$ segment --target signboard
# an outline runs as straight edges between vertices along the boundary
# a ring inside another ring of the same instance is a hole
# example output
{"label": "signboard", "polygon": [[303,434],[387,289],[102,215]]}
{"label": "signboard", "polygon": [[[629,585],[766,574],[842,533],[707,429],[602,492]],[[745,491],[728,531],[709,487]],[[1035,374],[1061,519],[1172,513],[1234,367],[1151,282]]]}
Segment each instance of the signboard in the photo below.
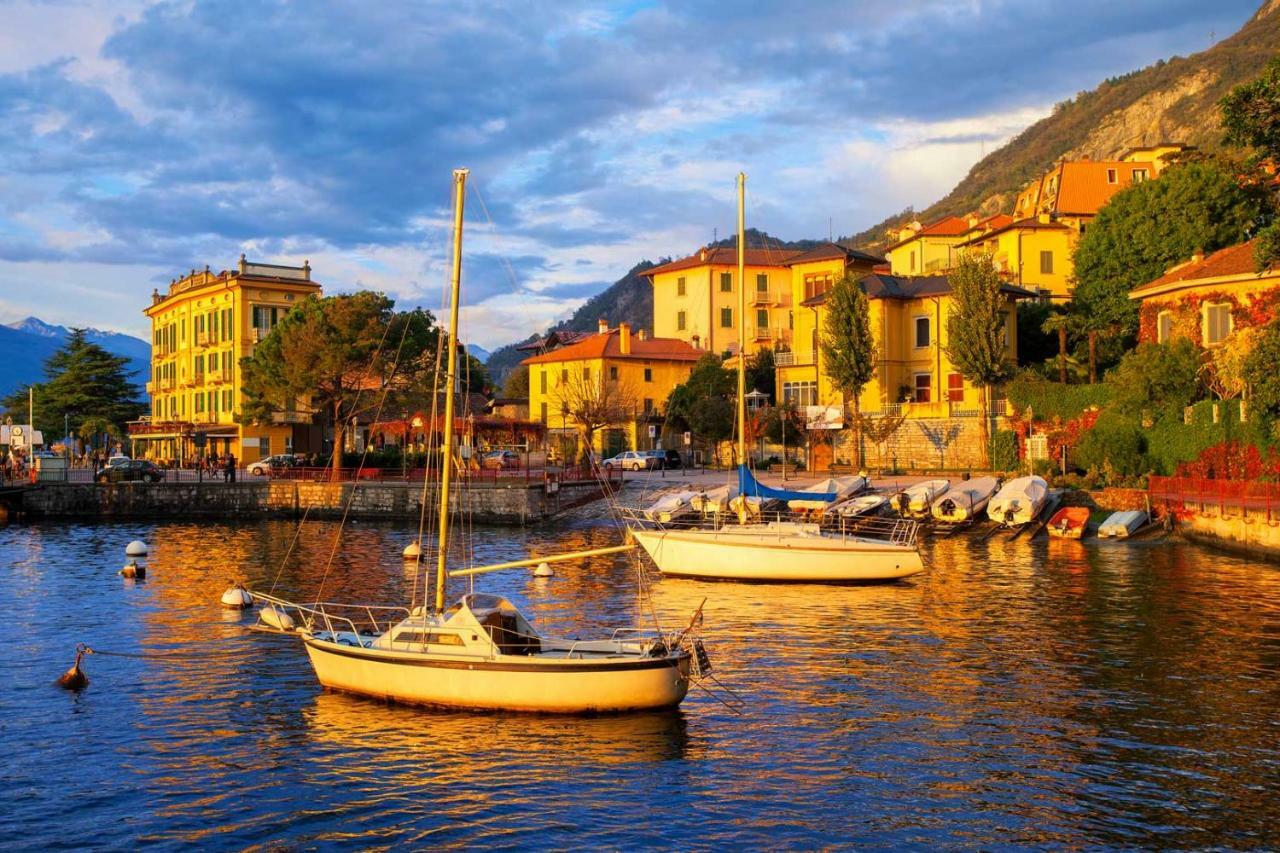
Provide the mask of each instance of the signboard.
{"label": "signboard", "polygon": [[806,429],[811,430],[838,430],[844,428],[843,413],[842,406],[806,406]]}
{"label": "signboard", "polygon": [[686,446],[690,446],[692,443],[692,433],[686,430],[683,434],[683,444]]}
{"label": "signboard", "polygon": [[25,432],[22,426],[13,426],[10,430],[10,445],[15,449],[19,449],[26,446],[26,439]]}
{"label": "signboard", "polygon": [[207,435],[203,432],[195,432],[192,436],[192,443],[195,448],[200,449],[204,448],[207,444]]}
{"label": "signboard", "polygon": [[657,433],[657,426],[652,424],[648,426],[648,436],[652,439],[656,437]]}

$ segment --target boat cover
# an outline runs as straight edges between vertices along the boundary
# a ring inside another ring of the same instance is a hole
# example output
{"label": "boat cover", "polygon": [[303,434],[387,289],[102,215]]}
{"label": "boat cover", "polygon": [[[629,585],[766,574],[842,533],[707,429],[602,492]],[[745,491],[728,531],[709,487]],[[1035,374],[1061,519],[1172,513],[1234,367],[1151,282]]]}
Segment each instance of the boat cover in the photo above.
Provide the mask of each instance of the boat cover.
{"label": "boat cover", "polygon": [[777,489],[766,486],[758,482],[747,465],[739,465],[739,493],[744,495],[783,501],[804,500],[821,500],[829,503],[834,501],[837,497],[837,492],[822,493],[805,491]]}

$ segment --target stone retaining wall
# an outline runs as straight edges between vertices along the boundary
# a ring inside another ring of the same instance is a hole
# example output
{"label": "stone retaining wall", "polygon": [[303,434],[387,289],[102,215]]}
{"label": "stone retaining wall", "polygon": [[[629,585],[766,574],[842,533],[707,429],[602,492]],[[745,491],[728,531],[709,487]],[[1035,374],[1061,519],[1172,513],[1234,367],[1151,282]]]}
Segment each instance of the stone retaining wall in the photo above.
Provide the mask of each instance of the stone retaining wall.
{"label": "stone retaining wall", "polygon": [[[349,517],[360,519],[390,518],[417,519],[422,510],[423,491],[421,483],[318,483],[295,481],[265,481],[240,483],[192,483],[44,484],[23,493],[23,512],[39,516],[70,516],[116,518],[180,518],[203,517],[234,519],[301,516],[305,512],[312,518],[340,518],[349,501]],[[522,524],[545,520],[564,509],[601,496],[600,485],[594,481],[562,483],[556,494],[548,494],[543,484],[469,484],[457,487],[451,494],[451,509],[469,513],[477,523]],[[429,506],[438,501],[438,490],[432,485],[425,494]]]}

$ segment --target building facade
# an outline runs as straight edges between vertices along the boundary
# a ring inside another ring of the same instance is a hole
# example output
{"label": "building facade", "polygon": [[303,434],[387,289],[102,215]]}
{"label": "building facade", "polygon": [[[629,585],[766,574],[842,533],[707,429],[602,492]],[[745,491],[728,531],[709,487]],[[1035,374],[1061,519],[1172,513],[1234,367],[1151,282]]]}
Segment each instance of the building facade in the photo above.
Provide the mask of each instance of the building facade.
{"label": "building facade", "polygon": [[[696,361],[705,353],[678,338],[649,338],[643,330],[634,333],[626,322],[611,330],[602,319],[598,333],[521,362],[529,368],[529,417],[545,426],[551,443],[575,441],[578,431],[571,413],[588,400],[602,401],[619,410],[620,418],[595,434],[595,453],[610,456],[625,449],[652,449],[656,444],[670,391],[687,379]],[[655,426],[656,437],[650,438],[648,426]]]}
{"label": "building facade", "polygon": [[180,464],[197,457],[197,435],[203,435],[205,455],[233,453],[240,462],[248,463],[275,453],[319,451],[319,439],[308,412],[282,412],[275,424],[264,426],[238,424],[242,384],[240,363],[288,312],[306,298],[322,294],[320,285],[312,281],[309,264],[297,267],[248,262],[242,254],[237,269],[212,273],[208,267],[171,281],[166,293],[153,292],[151,305],[144,310],[152,325],[151,381],[147,383],[151,414],[128,427],[133,456]]}

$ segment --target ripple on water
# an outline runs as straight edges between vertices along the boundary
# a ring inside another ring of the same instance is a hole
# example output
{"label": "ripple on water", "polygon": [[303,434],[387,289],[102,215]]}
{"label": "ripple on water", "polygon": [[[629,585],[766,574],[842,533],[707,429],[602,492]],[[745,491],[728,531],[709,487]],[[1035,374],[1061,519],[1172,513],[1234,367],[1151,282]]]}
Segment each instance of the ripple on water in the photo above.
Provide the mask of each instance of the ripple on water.
{"label": "ripple on water", "polygon": [[[680,625],[703,599],[716,675],[747,702],[740,718],[697,690],[677,713],[579,719],[429,712],[320,691],[295,640],[244,631],[248,617],[219,609],[217,597],[235,579],[290,596],[398,604],[422,594],[421,579],[398,556],[414,532],[389,525],[354,525],[335,549],[335,525],[309,522],[288,562],[292,524],[44,525],[0,528],[0,598],[9,605],[0,633],[7,649],[0,689],[0,780],[6,791],[0,836],[42,846],[350,846],[359,848],[492,845],[529,847],[914,846],[1275,845],[1277,838],[1277,668],[1280,664],[1280,572],[1183,544],[1053,543],[948,538],[926,546],[930,571],[908,583],[882,587],[748,586],[654,579],[653,608],[665,626]],[[639,619],[632,564],[624,558],[599,558],[540,582],[518,571],[484,579],[484,588],[506,593],[549,632],[582,633]],[[478,529],[465,543],[478,561],[613,543],[610,529],[587,524],[558,530]],[[91,657],[89,690],[70,695],[51,686],[79,642],[147,657]],[[116,575],[124,543],[136,537],[153,543],[147,582],[125,582]]]}

